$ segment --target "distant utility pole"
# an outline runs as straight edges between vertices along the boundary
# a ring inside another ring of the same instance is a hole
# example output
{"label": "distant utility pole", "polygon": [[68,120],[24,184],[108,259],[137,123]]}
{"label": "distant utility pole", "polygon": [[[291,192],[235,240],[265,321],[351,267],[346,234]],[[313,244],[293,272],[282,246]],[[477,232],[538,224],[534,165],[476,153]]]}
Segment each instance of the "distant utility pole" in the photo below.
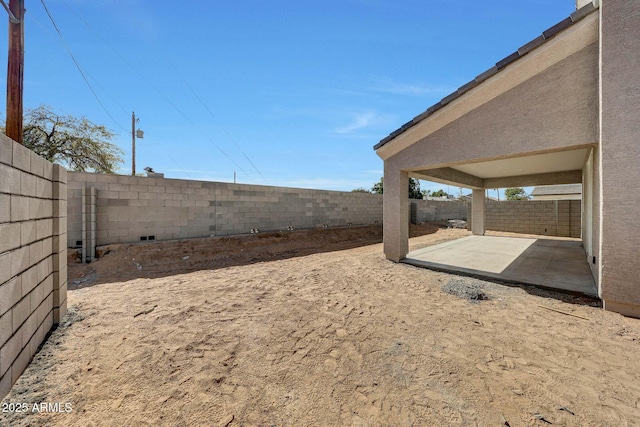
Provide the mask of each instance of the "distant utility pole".
{"label": "distant utility pole", "polygon": [[21,144],[23,143],[23,86],[24,64],[24,0],[9,0],[9,19],[7,85],[6,118],[6,135]]}
{"label": "distant utility pole", "polygon": [[132,138],[132,176],[135,176],[136,171],[135,154],[135,125],[136,123],[135,112],[132,112],[132,132],[131,130]]}
{"label": "distant utility pole", "polygon": [[136,137],[143,140],[144,133],[141,129],[135,130],[136,124],[139,120],[135,116],[135,112],[132,112],[132,128],[131,132],[132,136],[132,176],[135,176],[136,172],[136,165],[135,161],[136,153]]}

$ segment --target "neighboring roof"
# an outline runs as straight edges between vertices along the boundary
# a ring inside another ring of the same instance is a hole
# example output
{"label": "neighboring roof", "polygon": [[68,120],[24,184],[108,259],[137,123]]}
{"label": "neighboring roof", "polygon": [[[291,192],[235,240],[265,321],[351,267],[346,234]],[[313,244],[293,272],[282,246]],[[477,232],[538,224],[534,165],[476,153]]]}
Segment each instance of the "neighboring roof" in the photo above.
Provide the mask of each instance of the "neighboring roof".
{"label": "neighboring roof", "polygon": [[477,86],[509,65],[545,43],[545,42],[584,18],[593,12],[598,8],[591,2],[574,12],[567,18],[546,30],[538,37],[521,47],[515,52],[499,61],[492,67],[479,75],[473,80],[463,85],[454,92],[445,97],[440,101],[430,107],[424,112],[403,125],[399,129],[395,130],[373,147],[375,151],[387,143],[413,126],[417,124],[462,95]]}
{"label": "neighboring roof", "polygon": [[535,187],[531,194],[536,196],[545,195],[555,195],[578,194],[582,194],[582,184],[567,184],[565,185],[554,185]]}
{"label": "neighboring roof", "polygon": [[[463,195],[459,197],[459,199],[472,200],[474,194],[470,193],[469,194]],[[496,201],[501,201],[497,198],[492,196],[485,196],[486,201],[487,200]]]}

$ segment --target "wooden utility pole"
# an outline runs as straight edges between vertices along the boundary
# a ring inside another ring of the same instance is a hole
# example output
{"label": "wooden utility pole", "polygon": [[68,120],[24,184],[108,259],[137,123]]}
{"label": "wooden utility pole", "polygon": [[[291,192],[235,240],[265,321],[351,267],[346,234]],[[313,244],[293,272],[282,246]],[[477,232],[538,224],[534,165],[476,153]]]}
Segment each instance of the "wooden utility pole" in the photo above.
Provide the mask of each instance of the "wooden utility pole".
{"label": "wooden utility pole", "polygon": [[9,0],[9,9],[16,19],[9,18],[9,27],[8,42],[9,44],[8,55],[6,117],[6,135],[21,144],[23,143],[23,85],[24,63],[24,0]]}
{"label": "wooden utility pole", "polygon": [[135,125],[136,123],[135,112],[132,112],[132,132],[131,130],[132,138],[132,176],[135,176],[136,172],[135,153],[135,140],[136,136]]}

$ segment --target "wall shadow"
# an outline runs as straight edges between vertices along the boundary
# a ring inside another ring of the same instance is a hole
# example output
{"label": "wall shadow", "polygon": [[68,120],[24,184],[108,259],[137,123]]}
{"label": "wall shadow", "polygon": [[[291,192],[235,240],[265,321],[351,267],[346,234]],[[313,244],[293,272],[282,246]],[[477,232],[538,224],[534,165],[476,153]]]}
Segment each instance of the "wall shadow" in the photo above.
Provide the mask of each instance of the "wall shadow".
{"label": "wall shadow", "polygon": [[[189,239],[174,241],[137,244],[116,244],[99,247],[97,251],[99,257],[90,264],[78,264],[78,257],[70,254],[68,262],[68,290],[74,290],[109,283],[126,281],[141,278],[158,278],[204,270],[211,270],[293,258],[320,253],[351,249],[381,243],[383,235],[382,224],[368,226],[324,228],[271,232],[234,236]],[[417,225],[410,224],[410,237],[432,234],[447,226],[444,222],[435,222]]]}

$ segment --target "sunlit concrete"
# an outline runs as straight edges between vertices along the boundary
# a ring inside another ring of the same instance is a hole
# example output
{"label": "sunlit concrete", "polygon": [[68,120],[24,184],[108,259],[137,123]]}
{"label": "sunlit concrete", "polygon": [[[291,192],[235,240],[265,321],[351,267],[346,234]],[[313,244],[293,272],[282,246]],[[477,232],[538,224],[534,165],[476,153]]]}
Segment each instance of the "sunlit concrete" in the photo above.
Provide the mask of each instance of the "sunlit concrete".
{"label": "sunlit concrete", "polygon": [[486,278],[533,285],[540,287],[593,296],[598,296],[595,282],[585,258],[585,253],[580,240],[558,240],[530,238],[486,236],[478,236],[474,235],[453,241],[416,250],[409,253],[403,262],[413,265],[441,271],[445,271]]}

